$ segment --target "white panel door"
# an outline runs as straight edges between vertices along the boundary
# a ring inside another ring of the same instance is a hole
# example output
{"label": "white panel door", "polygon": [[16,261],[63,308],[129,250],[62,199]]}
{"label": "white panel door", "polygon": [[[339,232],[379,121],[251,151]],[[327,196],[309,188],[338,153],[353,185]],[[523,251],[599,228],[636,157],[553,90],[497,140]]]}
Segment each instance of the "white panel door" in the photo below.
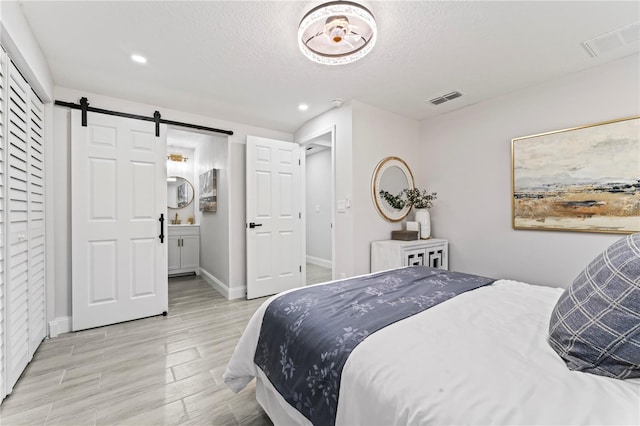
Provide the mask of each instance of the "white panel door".
{"label": "white panel door", "polygon": [[[72,285],[72,327],[73,331],[161,314],[168,310],[167,243],[167,226],[162,230],[159,219],[161,214],[166,214],[166,125],[161,125],[160,137],[155,137],[155,123],[88,112],[88,127],[81,127],[81,111],[73,110],[72,115]],[[164,243],[159,238],[160,232],[164,233]]]}
{"label": "white panel door", "polygon": [[300,148],[298,144],[252,136],[248,136],[246,154],[246,185],[247,227],[246,231],[247,251],[247,299],[269,295],[300,286],[302,264],[305,254],[302,245],[301,220],[301,181]]}

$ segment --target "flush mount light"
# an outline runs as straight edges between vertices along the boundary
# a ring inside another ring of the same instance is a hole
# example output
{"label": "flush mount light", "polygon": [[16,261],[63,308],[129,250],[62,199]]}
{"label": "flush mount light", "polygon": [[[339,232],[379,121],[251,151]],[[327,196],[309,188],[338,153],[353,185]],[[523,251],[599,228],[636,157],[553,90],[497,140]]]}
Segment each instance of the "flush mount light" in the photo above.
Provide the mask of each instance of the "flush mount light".
{"label": "flush mount light", "polygon": [[328,65],[339,65],[351,63],[367,55],[375,45],[377,34],[376,22],[371,12],[359,4],[346,1],[335,1],[323,4],[310,10],[301,20],[298,31],[298,43],[303,54],[313,61]]}
{"label": "flush mount light", "polygon": [[307,104],[300,104],[298,107],[299,110],[302,111],[307,111],[309,107]]}
{"label": "flush mount light", "polygon": [[140,55],[136,54],[132,54],[130,58],[131,58],[131,60],[137,63],[144,64],[147,62],[147,59],[144,57]]}

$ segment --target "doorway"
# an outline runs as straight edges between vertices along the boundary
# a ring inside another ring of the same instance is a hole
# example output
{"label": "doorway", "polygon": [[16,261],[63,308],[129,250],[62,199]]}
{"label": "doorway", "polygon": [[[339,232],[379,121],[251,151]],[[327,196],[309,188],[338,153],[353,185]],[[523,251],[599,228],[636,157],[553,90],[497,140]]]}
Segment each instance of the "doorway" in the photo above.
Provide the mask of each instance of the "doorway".
{"label": "doorway", "polygon": [[305,158],[305,178],[304,197],[305,223],[304,242],[306,250],[305,284],[309,285],[334,280],[333,262],[334,250],[333,244],[334,238],[333,232],[334,214],[334,128],[330,128],[297,142],[304,148]]}

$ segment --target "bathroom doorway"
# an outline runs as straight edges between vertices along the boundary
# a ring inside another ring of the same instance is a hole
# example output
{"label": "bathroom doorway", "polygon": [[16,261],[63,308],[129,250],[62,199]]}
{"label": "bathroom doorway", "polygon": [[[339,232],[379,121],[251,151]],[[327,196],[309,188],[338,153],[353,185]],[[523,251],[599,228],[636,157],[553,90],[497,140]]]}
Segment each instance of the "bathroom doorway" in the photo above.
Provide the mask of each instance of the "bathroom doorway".
{"label": "bathroom doorway", "polygon": [[333,127],[298,142],[304,147],[305,159],[305,185],[304,189],[305,219],[306,275],[306,285],[329,281],[333,279],[333,258],[334,189],[334,152],[333,148],[334,134]]}

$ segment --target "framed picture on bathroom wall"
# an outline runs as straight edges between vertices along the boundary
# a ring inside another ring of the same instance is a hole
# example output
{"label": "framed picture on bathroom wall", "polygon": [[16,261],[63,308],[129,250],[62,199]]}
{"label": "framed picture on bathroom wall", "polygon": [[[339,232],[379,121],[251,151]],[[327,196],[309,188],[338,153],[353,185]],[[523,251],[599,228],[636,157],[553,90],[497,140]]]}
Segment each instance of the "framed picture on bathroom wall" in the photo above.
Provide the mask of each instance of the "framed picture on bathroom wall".
{"label": "framed picture on bathroom wall", "polygon": [[199,176],[199,210],[203,212],[217,212],[217,169],[211,169]]}

